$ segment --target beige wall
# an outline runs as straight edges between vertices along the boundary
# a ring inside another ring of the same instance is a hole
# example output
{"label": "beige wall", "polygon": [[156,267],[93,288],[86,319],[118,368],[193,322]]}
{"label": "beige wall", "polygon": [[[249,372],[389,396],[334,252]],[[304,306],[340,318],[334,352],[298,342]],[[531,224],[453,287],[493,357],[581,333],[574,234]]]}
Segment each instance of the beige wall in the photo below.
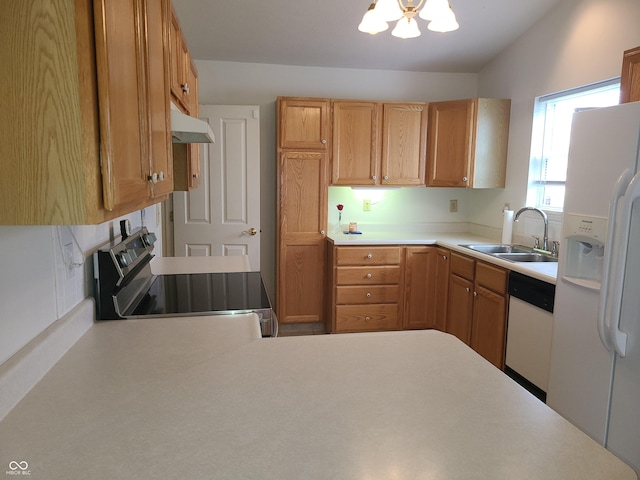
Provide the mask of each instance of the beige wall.
{"label": "beige wall", "polygon": [[[640,45],[640,2],[636,0],[562,0],[557,7],[490,63],[479,74],[478,92],[480,96],[492,96],[512,98],[512,104],[506,190],[473,191],[470,214],[474,220],[482,224],[497,227],[502,223],[501,208],[507,201],[514,210],[525,205],[534,100],[536,96],[552,93],[620,76],[623,51]],[[550,236],[558,236],[557,230]]]}

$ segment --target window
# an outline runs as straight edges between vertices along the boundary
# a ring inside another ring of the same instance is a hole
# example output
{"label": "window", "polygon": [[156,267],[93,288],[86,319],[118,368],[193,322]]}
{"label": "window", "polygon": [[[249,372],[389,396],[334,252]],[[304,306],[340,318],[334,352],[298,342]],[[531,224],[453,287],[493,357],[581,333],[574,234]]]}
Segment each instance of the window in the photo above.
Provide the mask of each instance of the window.
{"label": "window", "polygon": [[562,211],[563,206],[571,125],[574,112],[583,109],[611,106],[619,103],[620,81],[616,79],[536,98],[533,123],[527,201],[527,205],[534,205],[539,208],[554,211]]}

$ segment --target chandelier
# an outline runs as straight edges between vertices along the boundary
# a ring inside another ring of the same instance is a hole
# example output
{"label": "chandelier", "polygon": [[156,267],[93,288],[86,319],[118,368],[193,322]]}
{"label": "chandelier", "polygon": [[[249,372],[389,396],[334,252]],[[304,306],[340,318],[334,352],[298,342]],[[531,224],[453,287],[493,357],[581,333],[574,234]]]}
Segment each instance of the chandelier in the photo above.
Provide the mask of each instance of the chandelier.
{"label": "chandelier", "polygon": [[405,39],[417,37],[421,34],[418,24],[415,19],[416,15],[429,22],[427,29],[438,32],[446,32],[455,30],[459,28],[455,15],[450,6],[448,0],[419,0],[418,4],[414,5],[413,0],[409,0],[406,6],[403,0],[373,0],[357,29],[363,32],[373,34],[384,31],[389,28],[388,22],[398,21],[392,32],[394,36]]}

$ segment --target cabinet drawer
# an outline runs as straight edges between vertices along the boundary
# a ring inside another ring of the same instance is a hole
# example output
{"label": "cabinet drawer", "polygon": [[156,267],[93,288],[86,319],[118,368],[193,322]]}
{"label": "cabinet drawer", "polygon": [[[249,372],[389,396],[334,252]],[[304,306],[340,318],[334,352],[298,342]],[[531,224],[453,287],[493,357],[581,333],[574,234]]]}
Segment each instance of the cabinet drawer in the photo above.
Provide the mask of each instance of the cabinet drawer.
{"label": "cabinet drawer", "polygon": [[336,285],[371,285],[398,284],[400,280],[400,266],[372,266],[370,267],[338,267],[336,270]]}
{"label": "cabinet drawer", "polygon": [[450,272],[460,277],[473,281],[474,278],[475,262],[472,258],[468,257],[452,252],[451,255]]}
{"label": "cabinet drawer", "polygon": [[507,290],[507,271],[501,268],[482,262],[477,262],[476,269],[476,284],[482,286],[499,294],[506,294]]}
{"label": "cabinet drawer", "polygon": [[336,332],[353,332],[366,331],[395,330],[399,328],[398,321],[398,304],[376,304],[374,305],[340,305],[336,307]]}
{"label": "cabinet drawer", "polygon": [[371,286],[340,286],[336,288],[336,304],[340,305],[349,304],[372,304],[397,303],[399,299],[399,289],[398,285],[373,285]]}
{"label": "cabinet drawer", "polygon": [[392,246],[394,247],[379,247],[338,247],[336,255],[336,265],[400,265],[402,247]]}

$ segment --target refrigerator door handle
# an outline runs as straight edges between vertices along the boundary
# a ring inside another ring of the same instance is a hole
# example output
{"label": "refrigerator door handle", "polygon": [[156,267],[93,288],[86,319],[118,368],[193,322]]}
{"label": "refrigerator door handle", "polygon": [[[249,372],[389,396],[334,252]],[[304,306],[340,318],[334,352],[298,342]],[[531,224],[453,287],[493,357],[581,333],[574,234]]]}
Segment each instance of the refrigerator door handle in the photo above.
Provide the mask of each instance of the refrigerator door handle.
{"label": "refrigerator door handle", "polygon": [[600,292],[600,299],[598,313],[598,332],[602,343],[609,351],[613,351],[614,347],[608,335],[606,316],[610,293],[609,284],[614,247],[615,220],[619,201],[624,194],[632,178],[632,173],[630,169],[625,169],[620,176],[615,185],[611,197],[609,207],[609,218],[604,252],[603,269]]}
{"label": "refrigerator door handle", "polygon": [[623,285],[626,268],[627,255],[632,209],[634,201],[640,197],[640,173],[637,173],[630,182],[620,204],[621,213],[620,218],[620,224],[617,226],[619,243],[616,242],[614,254],[616,261],[616,268],[612,272],[614,276],[611,291],[612,293],[611,298],[610,315],[607,322],[608,333],[615,350],[619,356],[624,357],[626,354],[627,334],[619,328],[623,289]]}

